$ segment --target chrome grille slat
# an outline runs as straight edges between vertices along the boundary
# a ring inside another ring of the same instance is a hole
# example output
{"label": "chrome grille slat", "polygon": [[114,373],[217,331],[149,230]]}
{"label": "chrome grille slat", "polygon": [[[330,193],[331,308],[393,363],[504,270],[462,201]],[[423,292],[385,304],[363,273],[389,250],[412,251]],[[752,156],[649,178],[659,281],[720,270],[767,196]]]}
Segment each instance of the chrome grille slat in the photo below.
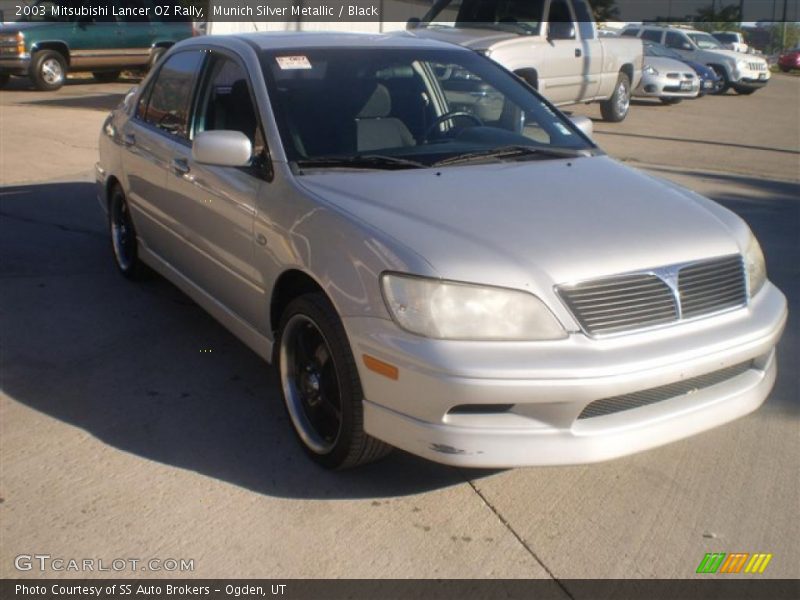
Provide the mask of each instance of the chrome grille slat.
{"label": "chrome grille slat", "polygon": [[588,404],[578,416],[579,420],[608,415],[657,403],[666,400],[678,397],[713,386],[743,374],[753,367],[753,361],[749,361],[696,377],[658,387],[595,401]]}
{"label": "chrome grille slat", "polygon": [[[663,269],[655,269],[651,272],[633,273],[557,287],[558,293],[584,330],[591,335],[616,334],[701,316],[745,305],[747,300],[745,275],[741,255],[732,255],[685,265],[676,265]],[[662,277],[675,279],[672,284],[677,290],[677,294]]]}

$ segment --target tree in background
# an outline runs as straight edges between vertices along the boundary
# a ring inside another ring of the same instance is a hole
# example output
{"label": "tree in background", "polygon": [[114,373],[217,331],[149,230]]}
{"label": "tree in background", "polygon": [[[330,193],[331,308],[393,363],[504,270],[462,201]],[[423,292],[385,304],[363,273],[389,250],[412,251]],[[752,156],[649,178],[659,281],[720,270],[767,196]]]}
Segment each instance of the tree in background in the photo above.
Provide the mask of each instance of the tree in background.
{"label": "tree in background", "polygon": [[698,10],[694,20],[694,24],[698,30],[710,32],[715,31],[741,31],[741,14],[739,6],[729,5],[716,10],[715,2],[709,7]]}
{"label": "tree in background", "polygon": [[589,0],[595,20],[599,23],[606,21],[614,21],[619,19],[619,11],[616,5],[616,0]]}

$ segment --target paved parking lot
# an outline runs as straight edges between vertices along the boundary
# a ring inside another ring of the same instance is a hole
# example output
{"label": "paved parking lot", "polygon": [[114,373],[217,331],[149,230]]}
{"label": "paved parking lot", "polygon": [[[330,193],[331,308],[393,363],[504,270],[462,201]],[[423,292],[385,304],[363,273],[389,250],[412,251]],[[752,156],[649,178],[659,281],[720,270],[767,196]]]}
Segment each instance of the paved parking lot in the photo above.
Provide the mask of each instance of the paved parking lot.
{"label": "paved parking lot", "polygon": [[[442,467],[399,452],[380,463],[342,474],[324,472],[305,459],[292,437],[270,368],[164,279],[131,285],[116,274],[89,175],[96,156],[96,138],[106,109],[118,102],[131,83],[108,85],[77,82],[51,95],[19,89],[0,93],[0,360],[0,457],[0,577],[40,575],[15,571],[14,556],[41,552],[62,558],[194,558],[195,577],[524,577],[564,579],[602,577],[691,577],[705,552],[771,552],[774,556],[765,577],[800,577],[800,479],[800,353],[797,318],[800,313],[800,139],[800,79],[777,76],[767,89],[750,96],[708,98],[675,106],[635,106],[629,120],[619,125],[596,123],[597,139],[609,152],[708,195],[745,217],[763,242],[771,277],[788,295],[792,316],[779,351],[779,381],[768,403],[755,414],[701,436],[629,458],[587,467],[475,471]],[[576,111],[593,116],[600,112],[592,105]],[[564,582],[564,598],[575,595]]]}

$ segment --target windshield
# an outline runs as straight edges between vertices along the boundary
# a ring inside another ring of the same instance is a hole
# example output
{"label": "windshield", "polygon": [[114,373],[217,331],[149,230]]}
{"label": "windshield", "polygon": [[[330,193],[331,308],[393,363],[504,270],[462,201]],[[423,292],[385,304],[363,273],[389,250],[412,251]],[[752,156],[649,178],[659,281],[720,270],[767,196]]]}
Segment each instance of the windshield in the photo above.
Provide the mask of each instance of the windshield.
{"label": "windshield", "polygon": [[713,36],[721,42],[726,43],[734,43],[738,42],[738,38],[736,34],[732,33],[718,33]]}
{"label": "windshield", "polygon": [[644,52],[646,56],[657,57],[670,58],[683,61],[682,55],[660,44],[649,42],[644,42]]}
{"label": "windshield", "polygon": [[709,34],[705,33],[690,33],[689,36],[700,49],[716,49],[723,48],[719,41]]}
{"label": "windshield", "polygon": [[[526,84],[477,53],[461,50],[350,48],[313,48],[263,52],[262,62],[279,131],[289,160],[302,161],[336,158],[369,157],[370,165],[380,168],[375,155],[382,157],[385,168],[427,166],[464,155],[520,147],[538,149],[537,156],[554,156],[558,150],[591,150],[595,147],[563,116],[540,99]],[[386,156],[402,160],[386,161]]]}
{"label": "windshield", "polygon": [[489,28],[530,35],[538,35],[543,17],[544,0],[498,0],[494,1],[476,0],[442,0],[435,5],[422,21],[427,27]]}

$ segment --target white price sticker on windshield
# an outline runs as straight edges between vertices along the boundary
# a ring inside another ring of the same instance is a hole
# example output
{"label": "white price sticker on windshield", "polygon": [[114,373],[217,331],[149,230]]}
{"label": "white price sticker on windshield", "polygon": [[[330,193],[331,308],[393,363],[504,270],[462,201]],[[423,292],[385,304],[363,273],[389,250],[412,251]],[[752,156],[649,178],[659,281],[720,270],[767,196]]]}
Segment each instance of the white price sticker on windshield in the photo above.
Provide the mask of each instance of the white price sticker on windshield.
{"label": "white price sticker on windshield", "polygon": [[283,70],[312,69],[312,65],[306,56],[301,55],[297,56],[279,56],[275,58],[280,68]]}

